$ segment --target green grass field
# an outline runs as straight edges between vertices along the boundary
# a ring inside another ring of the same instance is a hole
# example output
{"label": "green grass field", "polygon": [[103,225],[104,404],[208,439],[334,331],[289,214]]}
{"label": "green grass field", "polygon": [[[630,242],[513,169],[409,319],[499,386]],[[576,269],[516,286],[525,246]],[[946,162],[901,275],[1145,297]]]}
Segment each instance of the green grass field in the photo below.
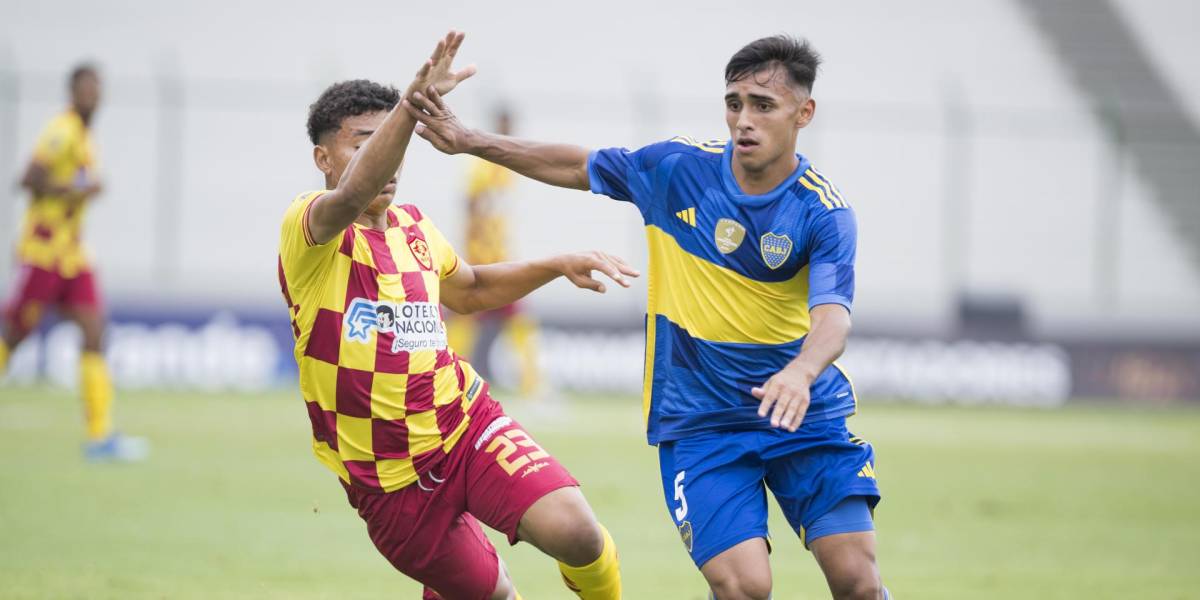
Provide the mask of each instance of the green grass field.
{"label": "green grass field", "polygon": [[[418,598],[418,588],[378,556],[335,480],[310,456],[306,412],[292,394],[125,393],[118,400],[118,416],[124,430],[149,437],[154,446],[150,462],[135,466],[87,465],[80,460],[80,412],[72,394],[56,390],[0,388],[0,598]],[[877,513],[881,564],[886,584],[901,598],[1198,598],[1200,590],[1200,410],[1141,411],[1112,407],[1072,407],[1057,411],[869,405],[851,422],[852,430],[875,443],[885,499]],[[554,408],[513,403],[508,409],[584,483],[584,491],[619,543],[627,599],[703,599],[706,587],[687,557],[663,506],[654,451],[641,440],[639,403],[631,398],[582,398]],[[773,505],[775,599],[828,597],[821,575]],[[526,545],[500,549],[525,599],[568,598],[552,562]]]}

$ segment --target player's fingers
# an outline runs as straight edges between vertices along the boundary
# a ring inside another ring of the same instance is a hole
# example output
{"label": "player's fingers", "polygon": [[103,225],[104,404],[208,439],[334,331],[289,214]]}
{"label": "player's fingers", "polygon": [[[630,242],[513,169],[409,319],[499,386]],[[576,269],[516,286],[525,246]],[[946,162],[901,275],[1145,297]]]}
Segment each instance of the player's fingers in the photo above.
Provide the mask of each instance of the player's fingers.
{"label": "player's fingers", "polygon": [[799,424],[800,417],[802,414],[801,410],[803,405],[802,399],[798,394],[792,396],[790,401],[786,409],[783,414],[781,421],[781,426],[790,431],[794,431]]}
{"label": "player's fingers", "polygon": [[477,70],[476,65],[472,64],[464,68],[453,75],[453,76],[457,84],[463,81],[476,74]]}
{"label": "player's fingers", "polygon": [[449,41],[446,53],[449,58],[453,59],[456,55],[457,51],[461,44],[465,36],[464,33],[452,31],[448,37]]}
{"label": "player's fingers", "polygon": [[764,397],[765,393],[763,387],[751,387],[751,395],[755,398],[760,400]]}
{"label": "player's fingers", "polygon": [[[413,92],[412,96],[410,100],[413,105],[419,108],[431,117],[437,117],[441,116],[441,112],[428,97],[419,92]],[[432,119],[426,119],[426,123]]]}
{"label": "player's fingers", "polygon": [[431,121],[431,116],[418,107],[420,103],[415,97],[413,103],[406,99],[402,101],[402,105],[405,109],[418,123],[417,128],[419,133],[427,129],[426,125]]}
{"label": "player's fingers", "polygon": [[435,63],[440,60],[446,50],[449,33],[447,36],[439,40],[431,56],[431,58]]}
{"label": "player's fingers", "polygon": [[775,386],[773,380],[769,380],[761,389],[760,404],[758,411],[759,417],[767,417],[773,404],[777,398],[775,392]]}
{"label": "player's fingers", "polygon": [[429,73],[432,67],[432,60],[427,60],[418,70],[416,74],[416,79],[424,79]]}
{"label": "player's fingers", "polygon": [[784,414],[788,409],[793,399],[784,389],[776,392],[778,397],[774,405],[771,416],[771,423],[772,427],[781,427]]}
{"label": "player's fingers", "polygon": [[628,288],[630,284],[626,280],[621,272],[620,268],[615,263],[610,260],[608,256],[601,253],[597,259],[592,263],[592,268],[600,271],[622,286]]}
{"label": "player's fingers", "polygon": [[613,255],[606,255],[619,269],[624,274],[633,277],[639,277],[640,272],[619,256]]}
{"label": "player's fingers", "polygon": [[432,84],[428,89],[429,98],[432,102],[439,110],[443,111],[447,110],[440,94]]}
{"label": "player's fingers", "polygon": [[574,282],[578,287],[591,290],[599,293],[603,293],[607,290],[602,282],[590,276],[580,276],[578,280]]}

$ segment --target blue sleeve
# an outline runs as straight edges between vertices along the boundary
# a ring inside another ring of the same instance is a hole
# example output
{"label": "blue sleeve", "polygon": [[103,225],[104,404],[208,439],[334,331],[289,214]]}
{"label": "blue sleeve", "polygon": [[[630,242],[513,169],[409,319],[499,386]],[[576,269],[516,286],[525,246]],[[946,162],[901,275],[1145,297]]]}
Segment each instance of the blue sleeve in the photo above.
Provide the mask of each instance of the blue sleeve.
{"label": "blue sleeve", "polygon": [[854,273],[857,233],[856,219],[852,210],[846,207],[832,210],[820,210],[809,236],[810,249],[809,254],[809,309],[822,304],[839,304],[850,310],[853,302],[855,277]]}
{"label": "blue sleeve", "polygon": [[596,150],[590,153],[587,165],[590,189],[594,193],[635,204],[644,216],[652,203],[656,193],[664,188],[668,174],[660,168],[663,158],[671,153],[669,142],[661,142],[633,151],[623,148],[609,148]]}

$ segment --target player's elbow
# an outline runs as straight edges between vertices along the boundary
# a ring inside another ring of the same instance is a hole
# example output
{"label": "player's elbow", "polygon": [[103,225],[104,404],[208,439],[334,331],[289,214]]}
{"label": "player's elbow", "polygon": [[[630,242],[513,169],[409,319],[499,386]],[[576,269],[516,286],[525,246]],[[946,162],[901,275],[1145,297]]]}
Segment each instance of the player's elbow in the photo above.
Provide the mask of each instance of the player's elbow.
{"label": "player's elbow", "polygon": [[478,292],[474,290],[462,290],[455,293],[447,294],[443,295],[442,304],[449,308],[455,313],[461,315],[467,315],[480,312],[488,308]]}
{"label": "player's elbow", "polygon": [[467,315],[476,313],[481,310],[478,306],[470,302],[463,298],[459,297],[453,298],[447,297],[442,299],[442,304],[449,308],[455,313],[459,315]]}

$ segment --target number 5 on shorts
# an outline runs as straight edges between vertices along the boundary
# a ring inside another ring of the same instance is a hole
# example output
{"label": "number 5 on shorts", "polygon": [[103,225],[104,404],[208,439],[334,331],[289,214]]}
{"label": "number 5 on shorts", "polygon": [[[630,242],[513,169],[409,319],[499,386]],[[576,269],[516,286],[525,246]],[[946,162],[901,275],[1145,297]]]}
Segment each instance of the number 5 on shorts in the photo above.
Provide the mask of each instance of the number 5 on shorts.
{"label": "number 5 on shorts", "polygon": [[674,481],[674,498],[681,504],[674,512],[677,522],[683,522],[687,515],[688,509],[686,498],[684,494],[683,483],[686,472],[681,470],[677,475]]}
{"label": "number 5 on shorts", "polygon": [[[497,463],[511,476],[518,470],[529,463],[550,456],[547,452],[531,439],[527,433],[519,429],[512,429],[497,435],[485,449],[486,453],[493,453],[499,450],[496,456]],[[513,458],[513,454],[517,454],[524,453]]]}

